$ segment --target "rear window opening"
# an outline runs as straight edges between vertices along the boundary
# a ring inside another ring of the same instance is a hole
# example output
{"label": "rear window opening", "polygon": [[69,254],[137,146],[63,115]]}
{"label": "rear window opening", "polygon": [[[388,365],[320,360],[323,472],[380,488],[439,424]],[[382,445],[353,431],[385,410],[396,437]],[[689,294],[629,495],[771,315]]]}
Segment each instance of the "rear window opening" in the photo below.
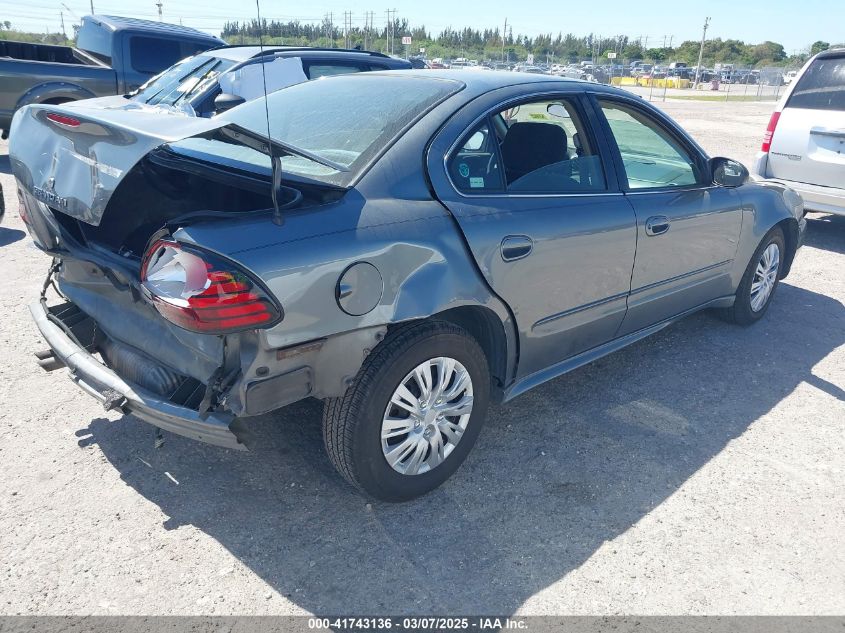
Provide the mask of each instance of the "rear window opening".
{"label": "rear window opening", "polygon": [[803,74],[796,85],[786,105],[789,108],[799,108],[819,110],[830,110],[845,111],[845,53],[834,56],[825,56],[816,58]]}

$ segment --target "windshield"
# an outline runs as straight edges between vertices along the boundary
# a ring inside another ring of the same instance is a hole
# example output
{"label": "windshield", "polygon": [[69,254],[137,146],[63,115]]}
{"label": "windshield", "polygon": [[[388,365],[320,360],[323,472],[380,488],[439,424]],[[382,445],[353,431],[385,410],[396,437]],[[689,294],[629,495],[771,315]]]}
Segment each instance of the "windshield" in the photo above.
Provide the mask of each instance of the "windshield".
{"label": "windshield", "polygon": [[[295,85],[270,94],[267,101],[271,138],[281,145],[297,148],[345,169],[336,169],[303,156],[284,156],[281,160],[283,172],[342,186],[349,184],[372,158],[431,107],[462,88],[461,82],[417,77],[362,74],[327,78]],[[242,128],[262,137],[267,137],[267,123],[264,99],[260,98],[220,115],[236,128]],[[270,164],[267,156],[232,143],[219,143],[214,150],[219,156],[264,167]]]}
{"label": "windshield", "polygon": [[198,55],[182,61],[152,79],[143,86],[132,98],[150,105],[177,105],[181,102],[203,92],[208,87],[215,82],[219,74],[231,68],[236,62],[229,60],[219,59],[209,55]]}

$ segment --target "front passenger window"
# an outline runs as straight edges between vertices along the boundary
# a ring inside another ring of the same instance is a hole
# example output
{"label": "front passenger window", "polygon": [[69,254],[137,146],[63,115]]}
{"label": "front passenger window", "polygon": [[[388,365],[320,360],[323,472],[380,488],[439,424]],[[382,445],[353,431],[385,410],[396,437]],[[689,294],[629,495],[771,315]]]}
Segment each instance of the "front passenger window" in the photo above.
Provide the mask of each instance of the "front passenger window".
{"label": "front passenger window", "polygon": [[695,185],[699,182],[697,164],[685,148],[654,120],[638,110],[615,102],[601,100],[600,104],[620,152],[627,177],[628,188],[633,189],[676,187]]}

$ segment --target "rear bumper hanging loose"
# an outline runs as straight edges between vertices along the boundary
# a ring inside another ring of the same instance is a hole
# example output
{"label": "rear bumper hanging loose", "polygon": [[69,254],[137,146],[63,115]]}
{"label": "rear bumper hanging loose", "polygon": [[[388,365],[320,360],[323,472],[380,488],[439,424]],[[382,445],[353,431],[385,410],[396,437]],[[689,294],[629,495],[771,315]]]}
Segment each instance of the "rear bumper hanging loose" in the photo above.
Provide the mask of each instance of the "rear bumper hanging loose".
{"label": "rear bumper hanging loose", "polygon": [[50,320],[46,306],[40,302],[33,302],[30,306],[30,311],[42,335],[53,352],[54,358],[68,367],[71,379],[81,388],[101,402],[108,409],[118,409],[162,429],[193,439],[218,446],[239,450],[247,450],[240,437],[229,427],[235,417],[219,412],[208,413],[201,418],[198,411],[169,402],[139,387],[130,385],[116,373],[104,365],[76,342],[58,325]]}

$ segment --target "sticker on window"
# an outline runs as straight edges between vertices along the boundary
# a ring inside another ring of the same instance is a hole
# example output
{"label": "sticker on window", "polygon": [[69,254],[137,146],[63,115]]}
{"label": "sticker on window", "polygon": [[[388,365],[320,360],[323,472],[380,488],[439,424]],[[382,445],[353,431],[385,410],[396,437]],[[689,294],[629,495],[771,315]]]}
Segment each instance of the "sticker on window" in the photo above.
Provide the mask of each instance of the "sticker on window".
{"label": "sticker on window", "polygon": [[470,172],[469,166],[465,163],[461,163],[458,167],[459,174],[464,178],[466,178],[469,176]]}
{"label": "sticker on window", "polygon": [[469,182],[471,188],[484,188],[485,186],[484,177],[472,177]]}

